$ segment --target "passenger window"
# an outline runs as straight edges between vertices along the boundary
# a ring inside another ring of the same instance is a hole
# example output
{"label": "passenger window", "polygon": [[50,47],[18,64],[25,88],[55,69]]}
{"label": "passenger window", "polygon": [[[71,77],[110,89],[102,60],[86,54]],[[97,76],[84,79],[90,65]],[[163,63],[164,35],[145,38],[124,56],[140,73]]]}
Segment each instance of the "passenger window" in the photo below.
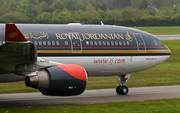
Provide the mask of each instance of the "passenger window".
{"label": "passenger window", "polygon": [[36,41],[33,42],[35,43],[33,44],[38,45],[38,42]]}
{"label": "passenger window", "polygon": [[118,45],[118,43],[119,42],[115,41],[115,45]]}
{"label": "passenger window", "polygon": [[97,41],[94,41],[94,44],[97,45],[98,44]]}
{"label": "passenger window", "polygon": [[127,45],[130,45],[129,41],[127,41]]}
{"label": "passenger window", "polygon": [[123,42],[119,41],[119,45],[122,45],[122,43]]}
{"label": "passenger window", "polygon": [[89,45],[89,41],[86,41],[86,45]]}
{"label": "passenger window", "polygon": [[102,45],[102,43],[103,42],[99,41],[99,45]]}
{"label": "passenger window", "polygon": [[68,41],[65,41],[65,45],[67,46],[68,45]]}
{"label": "passenger window", "polygon": [[52,42],[48,41],[48,45],[51,45],[51,43]]}
{"label": "passenger window", "polygon": [[90,45],[93,45],[93,41],[90,41]]}
{"label": "passenger window", "polygon": [[111,41],[111,45],[114,45],[114,41]]}
{"label": "passenger window", "polygon": [[39,41],[39,45],[42,45],[42,41]]}
{"label": "passenger window", "polygon": [[126,43],[127,42],[123,41],[123,45],[126,45]]}
{"label": "passenger window", "polygon": [[107,45],[110,45],[110,43],[111,42],[107,41]]}
{"label": "passenger window", "polygon": [[60,45],[59,41],[56,41],[56,45]]}
{"label": "passenger window", "polygon": [[43,41],[43,45],[46,45],[46,41]]}
{"label": "passenger window", "polygon": [[107,42],[103,41],[103,45],[106,45],[106,43]]}
{"label": "passenger window", "polygon": [[55,45],[55,43],[56,42],[52,41],[52,45]]}

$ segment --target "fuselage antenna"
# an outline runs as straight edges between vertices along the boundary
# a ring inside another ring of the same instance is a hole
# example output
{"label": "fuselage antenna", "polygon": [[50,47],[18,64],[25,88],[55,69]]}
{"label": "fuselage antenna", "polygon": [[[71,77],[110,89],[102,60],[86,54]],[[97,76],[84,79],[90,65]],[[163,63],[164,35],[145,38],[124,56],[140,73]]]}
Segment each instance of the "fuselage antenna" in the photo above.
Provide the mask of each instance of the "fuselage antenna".
{"label": "fuselage antenna", "polygon": [[105,25],[104,24],[101,20],[101,25]]}

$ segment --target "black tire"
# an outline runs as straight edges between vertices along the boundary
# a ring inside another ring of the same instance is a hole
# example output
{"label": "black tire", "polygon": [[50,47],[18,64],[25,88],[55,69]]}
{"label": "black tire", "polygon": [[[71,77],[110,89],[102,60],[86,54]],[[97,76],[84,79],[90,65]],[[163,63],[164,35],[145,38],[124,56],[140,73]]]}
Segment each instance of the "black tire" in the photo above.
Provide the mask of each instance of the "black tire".
{"label": "black tire", "polygon": [[128,87],[126,86],[118,86],[116,89],[116,93],[119,95],[126,95],[128,92]]}
{"label": "black tire", "polygon": [[120,89],[121,91],[121,86],[119,86],[116,88],[116,92],[119,96],[121,93]]}
{"label": "black tire", "polygon": [[128,92],[128,87],[126,86],[121,86],[121,89],[120,90],[122,95],[126,95]]}

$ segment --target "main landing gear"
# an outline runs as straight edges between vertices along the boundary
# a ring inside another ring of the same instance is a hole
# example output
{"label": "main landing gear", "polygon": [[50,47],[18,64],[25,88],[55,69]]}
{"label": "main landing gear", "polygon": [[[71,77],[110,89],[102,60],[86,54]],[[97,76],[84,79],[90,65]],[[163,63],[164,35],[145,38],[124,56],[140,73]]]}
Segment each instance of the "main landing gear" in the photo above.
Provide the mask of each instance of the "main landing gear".
{"label": "main landing gear", "polygon": [[130,75],[120,75],[119,77],[120,83],[118,84],[120,84],[116,89],[116,93],[120,95],[126,95],[128,92],[129,91],[127,86],[124,85],[124,82],[125,84],[130,77]]}

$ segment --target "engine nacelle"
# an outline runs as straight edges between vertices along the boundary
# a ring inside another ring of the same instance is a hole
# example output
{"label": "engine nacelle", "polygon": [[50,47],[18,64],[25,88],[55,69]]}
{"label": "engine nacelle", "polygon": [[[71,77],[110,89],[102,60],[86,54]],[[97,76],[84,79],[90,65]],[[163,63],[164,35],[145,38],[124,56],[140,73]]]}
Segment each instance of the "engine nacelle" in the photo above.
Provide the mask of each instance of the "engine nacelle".
{"label": "engine nacelle", "polygon": [[82,67],[78,65],[70,64],[65,64],[63,65],[58,65],[51,67],[43,69],[37,72],[37,74],[33,76],[28,76],[25,78],[25,82],[26,86],[35,88],[40,90],[43,95],[60,96],[68,96],[77,95],[83,93],[86,87],[87,81],[87,75],[86,70]]}

